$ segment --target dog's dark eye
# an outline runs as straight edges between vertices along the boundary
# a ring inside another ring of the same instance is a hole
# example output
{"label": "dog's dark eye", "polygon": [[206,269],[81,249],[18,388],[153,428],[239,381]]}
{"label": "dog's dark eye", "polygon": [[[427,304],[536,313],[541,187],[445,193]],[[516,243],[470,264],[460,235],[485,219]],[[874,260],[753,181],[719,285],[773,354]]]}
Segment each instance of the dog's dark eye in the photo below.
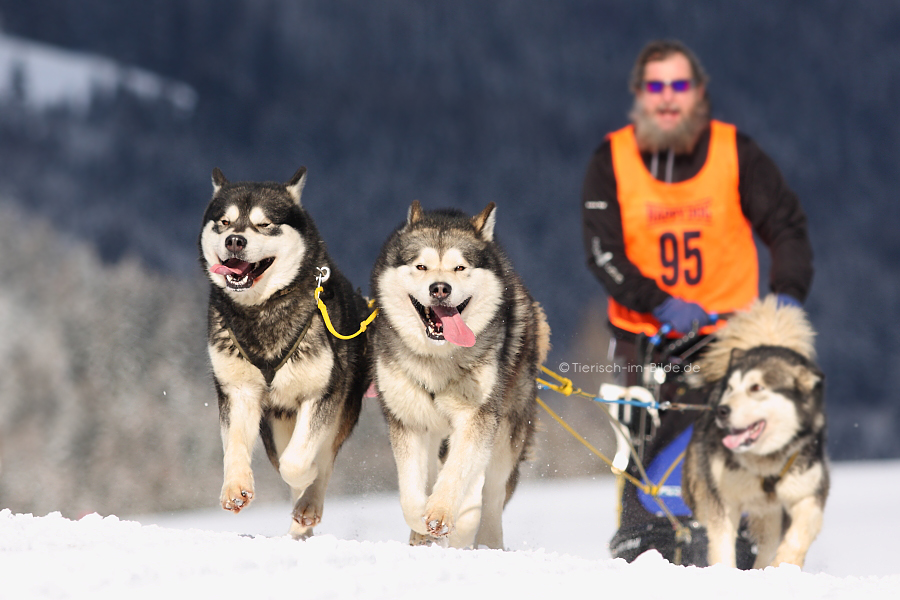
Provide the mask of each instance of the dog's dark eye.
{"label": "dog's dark eye", "polygon": [[416,268],[421,271],[426,271],[427,269],[427,267],[425,265],[419,264],[415,266],[417,267]]}
{"label": "dog's dark eye", "polygon": [[220,223],[223,227],[227,227],[230,225],[230,221],[227,219],[222,219],[221,218]]}
{"label": "dog's dark eye", "polygon": [[467,268],[463,265],[457,265],[454,270],[457,272],[459,272],[464,270]]}
{"label": "dog's dark eye", "polygon": [[257,225],[257,228],[261,229],[265,229],[270,227],[271,225],[272,224],[268,222],[264,222]]}
{"label": "dog's dark eye", "polygon": [[761,391],[762,387],[758,384],[754,384],[750,386],[749,390],[752,394],[753,393]]}

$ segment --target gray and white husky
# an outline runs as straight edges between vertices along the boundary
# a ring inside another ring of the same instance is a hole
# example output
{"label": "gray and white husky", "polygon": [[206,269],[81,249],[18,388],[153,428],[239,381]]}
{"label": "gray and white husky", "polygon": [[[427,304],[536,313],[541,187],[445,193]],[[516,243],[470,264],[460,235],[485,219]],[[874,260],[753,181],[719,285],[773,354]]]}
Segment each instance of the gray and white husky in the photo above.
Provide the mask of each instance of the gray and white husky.
{"label": "gray and white husky", "polygon": [[250,455],[260,434],[270,460],[290,488],[295,504],[289,533],[296,538],[308,537],[322,516],[324,496],[338,450],[358,420],[362,397],[368,383],[364,336],[341,342],[327,332],[314,300],[318,267],[326,267],[331,271],[321,296],[337,329],[346,332],[358,326],[366,310],[365,301],[335,267],[309,214],[302,208],[300,200],[307,169],[303,167],[286,183],[229,182],[218,168],[213,171],[213,195],[205,213],[199,242],[202,265],[211,282],[208,318],[208,347],[217,392],[224,451],[224,482],[220,499],[223,509],[238,513],[255,497]]}
{"label": "gray and white husky", "polygon": [[380,313],[371,334],[376,387],[387,420],[398,473],[401,507],[411,531],[410,544],[438,543],[455,547],[483,546],[503,548],[501,514],[518,481],[519,463],[526,458],[535,426],[536,377],[549,349],[549,328],[542,308],[534,301],[493,237],[496,214],[494,202],[473,218],[454,210],[424,212],[416,200],[408,211],[407,221],[390,236],[377,259],[372,276],[372,287]]}
{"label": "gray and white husky", "polygon": [[703,377],[714,385],[710,400],[711,408],[697,422],[685,455],[683,497],[699,522],[708,529],[708,563],[735,566],[735,543],[742,514],[746,517],[748,531],[759,548],[754,568],[790,563],[802,567],[808,548],[820,531],[829,487],[828,467],[825,452],[825,416],[823,402],[823,374],[814,363],[813,331],[801,308],[778,305],[772,295],[763,302],[757,302],[748,312],[738,313],[717,334],[717,339],[698,364]]}

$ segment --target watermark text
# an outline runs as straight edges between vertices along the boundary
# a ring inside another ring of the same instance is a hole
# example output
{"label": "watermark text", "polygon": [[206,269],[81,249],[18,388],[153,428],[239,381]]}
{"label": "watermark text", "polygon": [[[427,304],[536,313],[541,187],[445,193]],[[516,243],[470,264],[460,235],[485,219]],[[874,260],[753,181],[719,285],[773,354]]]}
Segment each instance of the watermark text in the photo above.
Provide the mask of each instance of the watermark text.
{"label": "watermark text", "polygon": [[624,365],[616,363],[597,363],[561,362],[558,367],[558,370],[563,373],[610,373],[614,374],[619,373],[643,373],[645,368],[651,372],[660,371],[667,373],[699,373],[700,369],[699,365],[693,364],[687,364],[683,365],[670,363],[662,364],[652,363],[648,365],[633,365],[635,364]]}

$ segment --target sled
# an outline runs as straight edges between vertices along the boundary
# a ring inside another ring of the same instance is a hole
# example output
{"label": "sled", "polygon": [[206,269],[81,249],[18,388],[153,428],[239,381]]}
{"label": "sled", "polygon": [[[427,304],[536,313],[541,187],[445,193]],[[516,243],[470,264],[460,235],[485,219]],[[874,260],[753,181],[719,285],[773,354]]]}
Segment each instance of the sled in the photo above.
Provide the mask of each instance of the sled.
{"label": "sled", "polygon": [[[645,466],[645,455],[660,431],[660,411],[671,410],[688,411],[706,409],[705,396],[694,393],[697,404],[677,402],[689,388],[687,381],[692,371],[692,358],[713,339],[713,334],[701,335],[696,327],[683,337],[670,339],[665,337],[669,330],[664,326],[655,336],[637,335],[635,347],[637,362],[640,368],[637,385],[626,386],[607,384],[600,385],[599,397],[609,403],[616,443],[616,452],[612,462],[617,478],[617,531],[609,543],[610,555],[631,562],[644,552],[654,549],[670,562],[682,565],[707,566],[707,539],[705,529],[695,520],[681,496],[681,462],[692,433],[692,424],[685,429],[675,426],[665,433],[672,436]],[[755,558],[755,549],[742,525],[737,542],[737,566],[743,569],[751,568]],[[643,509],[647,514],[631,523],[623,523],[623,511],[627,495],[633,511]],[[631,484],[635,477],[650,484],[650,492]],[[640,509],[636,509],[632,494],[636,494]],[[686,415],[683,423],[694,420]]]}

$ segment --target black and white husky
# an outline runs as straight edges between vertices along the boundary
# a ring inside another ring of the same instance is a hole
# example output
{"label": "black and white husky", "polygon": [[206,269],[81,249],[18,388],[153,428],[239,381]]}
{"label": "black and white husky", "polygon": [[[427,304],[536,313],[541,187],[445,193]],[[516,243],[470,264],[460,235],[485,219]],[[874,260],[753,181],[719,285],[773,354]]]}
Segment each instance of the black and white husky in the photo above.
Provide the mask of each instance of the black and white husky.
{"label": "black and white husky", "polygon": [[371,283],[380,313],[372,332],[376,387],[390,428],[390,438],[398,470],[400,500],[406,522],[412,530],[410,544],[438,543],[459,547],[478,545],[503,548],[501,514],[517,484],[520,462],[526,457],[535,427],[536,377],[549,349],[549,329],[543,311],[527,291],[493,237],[496,211],[493,202],[475,218],[454,210],[424,212],[416,200],[409,209],[407,221],[390,236],[375,264]]}
{"label": "black and white husky", "polygon": [[307,170],[303,167],[286,183],[229,182],[218,168],[213,171],[213,195],[205,213],[199,243],[203,268],[211,281],[208,320],[208,345],[217,393],[224,450],[224,482],[220,499],[223,509],[238,513],[255,497],[250,455],[260,434],[270,460],[291,489],[294,506],[290,532],[296,539],[308,536],[322,517],[323,501],[336,454],[358,420],[362,397],[368,383],[364,336],[341,342],[327,332],[314,300],[318,267],[326,267],[331,271],[321,296],[338,331],[348,332],[358,326],[366,310],[365,301],[334,266],[309,214],[302,208],[300,200]]}
{"label": "black and white husky", "polygon": [[735,542],[742,514],[746,517],[748,532],[759,547],[754,568],[787,563],[802,566],[811,543],[820,531],[830,482],[825,451],[825,416],[823,404],[823,375],[814,362],[813,331],[802,309],[788,306],[778,307],[773,295],[744,313],[737,313],[717,335],[717,339],[699,363],[701,375],[714,386],[710,401],[712,409],[699,418],[685,456],[683,496],[698,521],[708,529],[708,563],[735,566]]}

